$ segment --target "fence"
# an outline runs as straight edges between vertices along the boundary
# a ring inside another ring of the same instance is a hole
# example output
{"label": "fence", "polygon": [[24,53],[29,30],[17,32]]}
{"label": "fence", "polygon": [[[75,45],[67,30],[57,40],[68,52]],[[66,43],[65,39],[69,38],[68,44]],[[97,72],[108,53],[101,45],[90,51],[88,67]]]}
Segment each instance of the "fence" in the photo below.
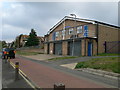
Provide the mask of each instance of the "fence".
{"label": "fence", "polygon": [[106,42],[105,52],[108,53],[120,53],[120,41],[114,41],[110,42]]}

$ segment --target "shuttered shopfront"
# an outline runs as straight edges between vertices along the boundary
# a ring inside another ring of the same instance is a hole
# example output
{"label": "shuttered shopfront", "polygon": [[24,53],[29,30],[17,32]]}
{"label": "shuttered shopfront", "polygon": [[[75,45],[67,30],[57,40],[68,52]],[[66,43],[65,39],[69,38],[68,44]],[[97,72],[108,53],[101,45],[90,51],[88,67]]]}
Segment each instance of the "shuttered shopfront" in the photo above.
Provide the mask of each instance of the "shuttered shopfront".
{"label": "shuttered shopfront", "polygon": [[73,42],[71,41],[72,42],[68,42],[68,55],[72,56],[72,52],[73,54],[73,56],[81,56],[81,40],[79,41],[75,41],[74,44],[74,51],[73,48]]}
{"label": "shuttered shopfront", "polygon": [[62,43],[60,42],[56,42],[58,43],[54,43],[54,54],[57,55],[62,55]]}

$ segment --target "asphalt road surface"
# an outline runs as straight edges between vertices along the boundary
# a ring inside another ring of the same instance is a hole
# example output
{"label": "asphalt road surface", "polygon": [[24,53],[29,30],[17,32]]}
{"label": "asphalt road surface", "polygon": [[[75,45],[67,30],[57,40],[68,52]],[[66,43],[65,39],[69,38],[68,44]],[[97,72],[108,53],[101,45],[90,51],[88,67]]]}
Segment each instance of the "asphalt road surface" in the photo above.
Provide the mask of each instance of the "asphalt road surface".
{"label": "asphalt road surface", "polygon": [[16,57],[16,59],[11,59],[11,60],[14,64],[17,61],[19,61],[20,65],[20,69],[26,74],[28,78],[32,80],[35,84],[41,88],[53,88],[53,85],[56,83],[61,83],[65,84],[65,87],[68,88],[117,88],[118,86],[118,80],[110,79],[94,75],[89,74],[84,72],[77,71],[68,69],[68,68],[61,67],[57,65],[46,62],[34,60],[33,59],[29,59],[21,57]]}

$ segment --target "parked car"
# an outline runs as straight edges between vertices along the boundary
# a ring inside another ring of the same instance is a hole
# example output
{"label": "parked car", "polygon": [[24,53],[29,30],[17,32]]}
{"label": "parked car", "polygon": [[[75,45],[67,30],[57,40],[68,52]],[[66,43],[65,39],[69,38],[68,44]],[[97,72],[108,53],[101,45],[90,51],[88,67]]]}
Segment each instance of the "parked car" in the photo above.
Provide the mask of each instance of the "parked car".
{"label": "parked car", "polygon": [[9,59],[14,58],[15,58],[15,50],[12,48],[3,48],[2,51],[2,58],[5,59],[7,58],[7,60],[9,56],[11,58]]}

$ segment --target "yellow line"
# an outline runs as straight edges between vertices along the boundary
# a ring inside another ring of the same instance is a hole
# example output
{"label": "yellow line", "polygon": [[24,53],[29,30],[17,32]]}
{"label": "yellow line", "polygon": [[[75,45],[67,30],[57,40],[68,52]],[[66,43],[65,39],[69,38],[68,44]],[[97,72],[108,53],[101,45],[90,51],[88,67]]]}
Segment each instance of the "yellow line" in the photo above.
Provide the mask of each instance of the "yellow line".
{"label": "yellow line", "polygon": [[15,70],[15,65],[11,62],[10,63]]}
{"label": "yellow line", "polygon": [[23,72],[23,71],[19,69],[20,72],[26,77],[28,76],[24,73]]}
{"label": "yellow line", "polygon": [[36,90],[34,86],[24,77],[21,73],[19,73],[29,85]]}
{"label": "yellow line", "polygon": [[[30,86],[35,90],[37,90],[35,86],[31,84],[31,82],[24,77],[28,77],[27,76],[24,72],[23,74],[23,71],[19,69],[20,72],[19,73]],[[10,63],[15,70],[15,64],[10,61]],[[38,88],[40,88],[39,86]]]}

